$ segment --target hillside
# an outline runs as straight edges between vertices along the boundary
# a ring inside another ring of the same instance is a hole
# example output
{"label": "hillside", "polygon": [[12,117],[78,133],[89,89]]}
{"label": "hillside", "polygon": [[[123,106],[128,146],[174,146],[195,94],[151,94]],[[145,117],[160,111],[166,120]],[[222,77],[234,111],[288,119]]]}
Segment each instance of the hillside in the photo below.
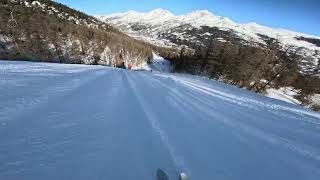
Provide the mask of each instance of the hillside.
{"label": "hillside", "polygon": [[320,37],[290,31],[283,29],[276,29],[263,26],[255,23],[241,24],[236,23],[225,17],[217,16],[206,10],[200,10],[192,12],[188,14],[176,16],[167,10],[161,9],[156,9],[147,13],[132,11],[108,15],[98,15],[97,18],[105,22],[115,25],[132,36],[147,41],[166,46],[179,46],[183,45],[194,49],[200,46],[209,46],[213,40],[224,42],[228,42],[253,46],[268,47],[273,40],[277,41],[279,50],[285,50],[289,47],[292,47],[291,51],[295,51],[304,58],[302,67],[302,71],[307,72],[313,72],[318,66],[320,58]]}
{"label": "hillside", "polygon": [[290,31],[282,29],[278,29],[262,26],[255,23],[241,24],[236,23],[225,17],[217,16],[210,12],[205,10],[195,11],[185,15],[175,15],[168,11],[163,9],[157,9],[147,13],[132,11],[103,16],[96,16],[96,17],[117,27],[124,32],[137,39],[167,47],[175,47],[180,49],[179,57],[171,57],[163,54],[164,57],[171,59],[177,72],[186,72],[192,74],[205,76],[228,83],[232,84],[236,86],[260,93],[268,93],[270,89],[280,89],[293,90],[291,98],[296,99],[299,104],[319,110],[319,103],[313,101],[320,93],[320,37]]}
{"label": "hillside", "polygon": [[128,36],[107,24],[85,14],[67,7],[61,4],[48,0],[40,0],[36,1],[30,0],[0,0],[1,11],[0,12],[0,59],[6,59],[40,61],[66,63],[100,64],[114,66],[114,65],[121,66],[131,64],[138,65],[153,57],[150,45],[141,41],[136,40]]}
{"label": "hillside", "polygon": [[312,36],[285,30],[268,28],[254,23],[246,24],[238,24],[224,17],[216,16],[208,11],[196,11],[186,15],[177,16],[163,9],[158,9],[145,14],[133,11],[105,16],[97,16],[98,19],[49,0],[34,1],[30,0],[0,0],[1,11],[0,28],[0,59],[7,60],[22,60],[66,63],[104,65],[122,67],[133,66],[133,69],[143,68],[147,62],[157,62],[152,60],[159,55],[172,61],[174,72],[184,72],[196,75],[201,75],[253,91],[260,93],[268,93],[277,90],[293,90],[285,95],[291,94],[297,103],[320,111],[318,99],[320,92],[320,67],[319,62],[320,56],[319,37]]}

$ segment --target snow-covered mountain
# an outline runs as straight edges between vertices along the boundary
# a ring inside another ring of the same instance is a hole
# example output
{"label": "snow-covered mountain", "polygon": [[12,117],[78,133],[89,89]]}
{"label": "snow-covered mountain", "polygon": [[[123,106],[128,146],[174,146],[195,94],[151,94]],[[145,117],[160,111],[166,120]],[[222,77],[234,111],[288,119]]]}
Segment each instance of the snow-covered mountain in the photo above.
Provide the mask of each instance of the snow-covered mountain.
{"label": "snow-covered mountain", "polygon": [[282,29],[277,29],[264,26],[254,23],[242,24],[236,23],[226,17],[217,16],[206,10],[198,10],[185,15],[175,15],[167,10],[161,9],[156,9],[147,13],[141,12],[131,11],[124,13],[120,13],[108,15],[100,15],[96,16],[98,19],[116,26],[133,37],[159,45],[166,46],[178,46],[185,45],[191,48],[194,46],[205,46],[209,44],[212,39],[235,42],[245,44],[257,45],[263,47],[270,45],[270,42],[276,41],[280,46],[284,50],[292,46],[294,50],[304,57],[304,71],[314,71],[319,62],[320,56],[320,37],[305,34]]}

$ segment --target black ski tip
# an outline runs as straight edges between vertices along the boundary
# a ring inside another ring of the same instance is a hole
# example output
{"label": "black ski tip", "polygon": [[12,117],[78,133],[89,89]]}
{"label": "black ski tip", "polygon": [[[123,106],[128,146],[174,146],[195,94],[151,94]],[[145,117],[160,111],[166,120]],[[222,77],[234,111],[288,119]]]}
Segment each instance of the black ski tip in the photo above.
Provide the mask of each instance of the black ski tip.
{"label": "black ski tip", "polygon": [[158,180],[169,180],[169,178],[167,174],[162,170],[161,169],[157,169],[156,173],[157,179]]}

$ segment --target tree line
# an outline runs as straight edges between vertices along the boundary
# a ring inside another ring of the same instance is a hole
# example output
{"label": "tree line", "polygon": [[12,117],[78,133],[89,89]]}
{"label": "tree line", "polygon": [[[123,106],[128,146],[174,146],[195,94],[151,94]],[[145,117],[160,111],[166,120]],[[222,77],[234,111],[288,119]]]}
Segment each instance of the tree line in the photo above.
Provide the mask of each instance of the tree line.
{"label": "tree line", "polygon": [[[189,49],[186,47],[180,49],[179,54],[173,57],[168,57],[172,62],[177,72],[184,72],[192,74],[206,76],[212,79],[220,80],[238,87],[243,88],[260,93],[265,93],[267,88],[293,87],[299,90],[299,94],[295,97],[300,100],[304,105],[310,104],[310,97],[314,94],[320,94],[320,77],[309,74],[301,73],[299,62],[302,58],[297,50],[291,46],[280,49],[278,41],[274,40],[266,47],[260,47],[256,46],[239,44],[228,42],[221,42],[212,38],[210,45],[203,47],[198,47],[194,49]],[[314,109],[319,110],[319,106],[313,106]]]}
{"label": "tree line", "polygon": [[[0,0],[1,11],[0,12],[0,58],[10,60],[23,60],[68,63],[103,64],[105,65],[126,64],[131,63],[138,64],[152,58],[152,46],[144,42],[133,39],[110,26],[80,12],[71,9],[65,6],[51,1],[45,0],[39,1],[49,6],[54,6],[60,13],[50,13],[37,6],[27,7],[19,1]],[[85,24],[79,24],[66,18],[59,17],[61,12],[70,16],[77,17],[81,20],[86,20],[92,23],[96,23],[97,26],[91,27]],[[31,4],[32,1],[26,1]]]}

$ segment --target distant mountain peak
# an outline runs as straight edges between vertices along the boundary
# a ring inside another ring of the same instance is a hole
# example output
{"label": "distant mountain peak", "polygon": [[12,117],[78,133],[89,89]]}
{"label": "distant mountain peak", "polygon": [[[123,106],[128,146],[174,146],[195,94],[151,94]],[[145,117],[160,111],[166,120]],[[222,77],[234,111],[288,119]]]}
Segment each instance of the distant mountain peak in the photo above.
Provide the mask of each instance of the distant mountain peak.
{"label": "distant mountain peak", "polygon": [[174,14],[168,10],[160,8],[156,8],[158,9],[155,9],[147,13],[148,14],[154,14],[169,15],[174,16]]}
{"label": "distant mountain peak", "polygon": [[153,10],[147,13],[141,13],[142,17],[143,15],[142,19],[153,21],[161,21],[159,22],[165,21],[169,19],[171,19],[175,17],[175,15],[169,11],[164,9],[159,8],[154,10]]}
{"label": "distant mountain peak", "polygon": [[187,15],[193,15],[208,16],[215,16],[213,13],[208,10],[197,10],[193,11]]}
{"label": "distant mountain peak", "polygon": [[126,14],[138,14],[140,12],[137,11],[131,10],[125,13]]}

